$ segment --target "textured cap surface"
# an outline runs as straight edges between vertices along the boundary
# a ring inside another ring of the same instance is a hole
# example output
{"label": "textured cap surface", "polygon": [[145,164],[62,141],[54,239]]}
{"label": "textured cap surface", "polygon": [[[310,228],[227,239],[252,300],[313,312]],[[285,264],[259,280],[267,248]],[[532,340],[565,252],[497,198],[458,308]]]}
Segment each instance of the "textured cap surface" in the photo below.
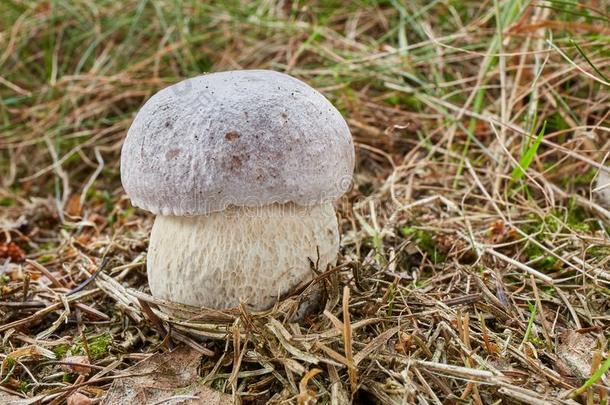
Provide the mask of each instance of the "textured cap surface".
{"label": "textured cap surface", "polygon": [[215,73],[189,79],[163,89],[148,100],[138,113],[128,132],[121,153],[121,176],[123,185],[134,205],[162,215],[199,215],[222,210],[230,206],[259,206],[274,203],[294,202],[299,205],[311,205],[334,200],[350,187],[354,164],[354,148],[348,127],[341,115],[324,96],[306,84],[286,74],[262,70],[243,70]]}

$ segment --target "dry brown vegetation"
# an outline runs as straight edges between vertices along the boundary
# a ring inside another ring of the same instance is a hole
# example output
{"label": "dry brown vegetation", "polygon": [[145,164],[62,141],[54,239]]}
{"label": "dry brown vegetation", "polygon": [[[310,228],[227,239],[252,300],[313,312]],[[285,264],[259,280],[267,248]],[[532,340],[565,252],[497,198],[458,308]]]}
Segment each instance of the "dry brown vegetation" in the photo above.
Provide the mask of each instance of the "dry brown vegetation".
{"label": "dry brown vegetation", "polygon": [[[228,394],[241,403],[375,403],[390,404],[607,403],[610,396],[608,346],[610,311],[610,211],[594,196],[595,180],[610,154],[610,29],[607,0],[592,0],[579,5],[571,1],[401,1],[344,3],[272,1],[214,3],[170,1],[7,1],[0,2],[0,338],[0,403],[19,396],[54,404],[70,401],[101,402],[106,393],[131,374],[128,368],[154,354],[185,344],[197,350],[196,383]],[[121,142],[138,107],[157,90],[180,79],[210,71],[256,67],[280,70],[299,77],[325,93],[344,114],[353,132],[358,160],[353,189],[337,204],[343,240],[339,265],[317,278],[329,294],[324,308],[298,325],[290,317],[303,294],[288,298],[266,314],[250,314],[243,310],[220,312],[183,308],[179,316],[167,316],[160,308],[171,306],[147,295],[145,260],[152,216],[132,208],[121,187],[118,166]],[[177,388],[166,392],[169,403],[191,399]]]}

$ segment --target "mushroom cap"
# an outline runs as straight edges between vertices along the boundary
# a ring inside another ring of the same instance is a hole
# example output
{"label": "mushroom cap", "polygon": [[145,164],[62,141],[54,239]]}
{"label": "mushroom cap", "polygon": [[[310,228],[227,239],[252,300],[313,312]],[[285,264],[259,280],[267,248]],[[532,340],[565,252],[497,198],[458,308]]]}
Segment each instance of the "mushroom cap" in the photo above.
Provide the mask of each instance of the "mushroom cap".
{"label": "mushroom cap", "polygon": [[200,215],[223,210],[230,206],[250,207],[289,202],[306,206],[332,201],[347,191],[351,183],[354,165],[354,148],[347,124],[337,109],[320,93],[301,81],[283,73],[265,70],[241,70],[215,73],[188,79],[163,89],[151,97],[139,111],[127,134],[121,153],[121,176],[123,185],[134,205],[162,215]]}

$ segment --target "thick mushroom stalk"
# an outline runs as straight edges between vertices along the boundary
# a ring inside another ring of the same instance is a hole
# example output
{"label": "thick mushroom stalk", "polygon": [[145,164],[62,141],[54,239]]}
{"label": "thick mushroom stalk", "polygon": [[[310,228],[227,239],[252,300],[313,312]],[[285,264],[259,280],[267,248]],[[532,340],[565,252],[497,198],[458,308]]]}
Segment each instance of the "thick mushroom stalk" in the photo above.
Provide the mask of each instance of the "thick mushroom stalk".
{"label": "thick mushroom stalk", "polygon": [[339,234],[334,208],[330,202],[309,207],[303,207],[292,204],[276,204],[253,208],[238,207],[210,214],[190,217],[180,216],[157,216],[151,234],[148,261],[148,275],[150,288],[154,296],[175,302],[218,309],[234,307],[243,302],[251,310],[262,310],[270,308],[283,296],[313,278],[312,262],[322,271],[330,264],[335,263],[339,245]]}
{"label": "thick mushroom stalk", "polygon": [[608,168],[607,171],[603,169],[599,171],[596,187],[597,192],[602,204],[610,208],[610,168]]}

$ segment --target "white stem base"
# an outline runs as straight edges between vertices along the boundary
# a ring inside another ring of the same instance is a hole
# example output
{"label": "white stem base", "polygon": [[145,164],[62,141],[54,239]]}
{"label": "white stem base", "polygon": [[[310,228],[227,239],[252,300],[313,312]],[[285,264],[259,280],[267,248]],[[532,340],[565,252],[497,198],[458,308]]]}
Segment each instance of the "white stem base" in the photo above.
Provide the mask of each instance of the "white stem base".
{"label": "white stem base", "polygon": [[603,170],[600,170],[597,181],[596,188],[599,189],[598,194],[601,201],[603,205],[610,208],[610,173]]}
{"label": "white stem base", "polygon": [[227,210],[202,216],[189,217],[157,216],[151,233],[147,264],[149,284],[153,295],[169,301],[210,308],[221,309],[239,306],[240,301],[253,310],[264,310],[274,305],[280,297],[314,276],[309,259],[321,270],[325,270],[328,264],[335,264],[339,243],[338,226],[334,210],[331,203],[308,207],[301,207],[290,204],[277,204],[256,208],[231,208]]}

